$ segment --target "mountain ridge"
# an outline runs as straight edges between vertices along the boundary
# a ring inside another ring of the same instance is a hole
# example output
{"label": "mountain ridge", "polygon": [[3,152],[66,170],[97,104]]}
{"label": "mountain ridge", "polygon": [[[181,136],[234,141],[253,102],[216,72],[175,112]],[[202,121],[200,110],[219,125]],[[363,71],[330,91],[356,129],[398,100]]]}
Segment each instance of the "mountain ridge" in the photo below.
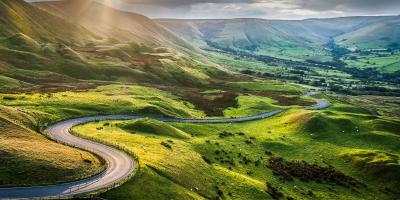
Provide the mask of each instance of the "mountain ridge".
{"label": "mountain ridge", "polygon": [[35,2],[32,5],[52,14],[60,17],[70,22],[78,24],[99,35],[104,38],[112,38],[113,40],[124,41],[128,41],[152,45],[158,45],[167,46],[173,48],[177,48],[186,52],[194,51],[199,52],[201,51],[195,48],[185,41],[176,36],[171,32],[149,18],[140,14],[118,10],[92,0],[65,0],[61,1]]}
{"label": "mountain ridge", "polygon": [[[205,39],[220,44],[225,47],[231,47],[241,49],[245,49],[249,46],[255,45],[262,48],[263,45],[277,47],[275,48],[284,47],[281,43],[287,42],[291,45],[322,45],[328,43],[329,40],[343,34],[356,31],[369,26],[387,21],[395,21],[400,18],[399,16],[354,16],[350,17],[331,18],[321,19],[289,20],[273,20],[252,18],[218,19],[195,19],[191,20],[181,19],[157,19],[156,21],[172,31],[180,35],[190,41],[199,41],[203,40],[203,46],[207,46],[204,42]],[[250,35],[257,39],[255,43],[246,40],[245,36]],[[201,38],[200,35],[190,35],[190,33],[201,33],[206,38]],[[243,34],[239,37],[237,34]],[[238,44],[234,44],[235,40]]]}

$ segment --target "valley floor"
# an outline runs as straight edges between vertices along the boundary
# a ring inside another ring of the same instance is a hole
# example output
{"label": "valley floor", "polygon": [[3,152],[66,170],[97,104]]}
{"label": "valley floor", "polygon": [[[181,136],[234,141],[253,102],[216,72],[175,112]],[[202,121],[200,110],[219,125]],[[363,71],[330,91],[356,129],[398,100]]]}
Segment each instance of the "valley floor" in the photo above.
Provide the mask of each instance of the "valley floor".
{"label": "valley floor", "polygon": [[[108,199],[266,199],[281,197],[299,199],[390,199],[399,195],[397,188],[400,172],[398,143],[400,138],[396,129],[399,125],[398,112],[391,104],[397,104],[395,99],[377,102],[372,95],[359,98],[329,94],[318,96],[331,102],[332,106],[321,111],[305,110],[303,106],[311,106],[313,101],[310,97],[294,98],[306,90],[297,86],[268,82],[259,84],[241,83],[230,84],[229,89],[219,90],[206,89],[203,94],[213,100],[229,90],[237,91],[236,106],[222,108],[225,117],[244,117],[281,109],[289,109],[271,118],[241,123],[199,124],[154,121],[150,119],[141,119],[126,121],[95,122],[73,128],[76,134],[127,149],[140,157],[141,173],[119,188],[110,191],[101,195]],[[0,94],[3,113],[2,119],[6,125],[12,123],[26,131],[20,132],[25,136],[28,130],[36,137],[43,137],[34,131],[57,121],[84,116],[113,114],[144,115],[157,117],[202,118],[208,117],[193,105],[168,92],[141,86],[111,85],[83,91],[27,94]],[[25,184],[36,183],[35,176],[26,175],[13,184],[11,172],[16,175],[25,171],[19,168],[2,170],[2,179],[15,185]],[[9,155],[16,155],[9,148],[19,148],[18,143],[12,141],[13,129],[4,129],[12,135],[1,138],[4,142],[1,150]],[[95,171],[101,170],[101,164],[95,157],[84,160]],[[61,166],[54,155],[39,159],[51,166]],[[20,160],[25,162],[31,170],[41,170],[32,161]],[[76,165],[75,172],[82,174],[86,169]],[[2,157],[2,162],[11,162],[12,157]],[[23,121],[27,118],[36,119],[35,123]],[[28,154],[35,146],[26,146]],[[75,158],[61,154],[75,163]],[[73,179],[65,179],[63,175],[58,181],[68,181]],[[255,87],[261,84],[269,85],[269,87]],[[59,168],[60,174],[66,170]],[[278,89],[280,95],[274,93]]]}

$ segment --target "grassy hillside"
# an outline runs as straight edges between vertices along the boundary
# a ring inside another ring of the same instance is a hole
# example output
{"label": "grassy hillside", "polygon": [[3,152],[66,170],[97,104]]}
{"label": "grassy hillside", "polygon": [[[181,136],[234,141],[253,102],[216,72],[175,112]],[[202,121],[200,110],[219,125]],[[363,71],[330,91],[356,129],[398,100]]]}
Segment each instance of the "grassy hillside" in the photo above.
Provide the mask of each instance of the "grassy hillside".
{"label": "grassy hillside", "polygon": [[326,19],[311,19],[295,21],[279,20],[245,19],[205,20],[191,20],[159,19],[158,22],[173,31],[210,53],[210,60],[236,72],[265,79],[275,79],[305,85],[320,87],[336,92],[351,94],[391,95],[395,96],[399,94],[398,77],[400,70],[398,63],[400,51],[397,45],[399,40],[397,32],[398,16],[386,16],[372,17],[349,17]]}
{"label": "grassy hillside", "polygon": [[[39,131],[50,124],[63,120],[85,116],[116,114],[123,114],[157,116],[171,116],[185,118],[200,118],[204,116],[201,111],[194,109],[192,105],[167,92],[145,87],[134,86],[110,85],[87,91],[73,92],[17,94],[0,94],[0,163],[4,163],[0,168],[0,187],[49,184],[71,181],[91,176],[99,172],[104,166],[98,158],[91,154],[58,144],[46,138]],[[164,130],[172,131],[170,136],[178,138],[188,138],[187,134],[171,126],[155,122],[151,125],[146,121],[139,121],[134,124],[121,125],[124,129],[132,131],[140,131],[162,135]]]}
{"label": "grassy hillside", "polygon": [[[319,81],[314,79],[321,71],[335,69],[341,73],[350,74],[356,78],[373,79],[377,80],[383,77],[381,81],[398,82],[395,76],[400,70],[398,65],[399,47],[399,16],[385,16],[367,17],[347,17],[327,19],[284,20],[242,19],[210,20],[191,20],[159,19],[159,23],[196,45],[212,54],[212,60],[218,63],[249,74],[261,73],[266,71],[266,75],[259,74],[259,76],[267,77],[282,78],[286,80],[295,80],[302,79],[299,83]],[[368,87],[363,83],[357,88]],[[298,74],[302,75],[306,74],[306,77],[299,78]],[[265,63],[261,66],[259,62]],[[326,76],[320,78],[331,78]],[[313,77],[308,77],[307,73]],[[337,84],[342,84],[336,81]]]}
{"label": "grassy hillside", "polygon": [[[307,53],[312,53],[311,47],[315,46],[313,42],[320,44],[327,40],[327,36],[310,31],[307,24],[302,24],[291,21],[270,21],[259,19],[234,19],[230,20],[157,20],[161,24],[195,44],[203,48],[213,47],[222,48],[229,48],[246,51],[252,51],[263,54],[279,54],[282,56],[291,56],[303,52],[303,54],[296,56],[303,56]],[[322,48],[320,54],[324,54]]]}
{"label": "grassy hillside", "polygon": [[190,103],[182,101],[180,98],[167,92],[147,87],[137,86],[113,85],[99,87],[95,89],[86,90],[49,93],[40,93],[0,94],[0,104],[5,106],[26,109],[31,112],[43,112],[47,113],[48,121],[41,121],[41,124],[54,122],[65,119],[74,118],[82,116],[89,116],[99,114],[134,114],[138,115],[143,114],[157,116],[173,116],[185,118],[192,117],[201,117],[205,115],[202,112],[195,109]]}
{"label": "grassy hillside", "polygon": [[[103,84],[117,83],[131,83],[152,84],[197,86],[211,83],[222,77],[229,77],[228,73],[222,71],[213,63],[205,62],[203,56],[194,48],[150,19],[140,15],[119,11],[92,1],[69,1],[41,3],[34,6],[21,0],[16,1],[2,1],[0,5],[1,18],[0,23],[0,56],[2,57],[0,65],[0,72],[4,85],[0,85],[0,90],[4,92],[11,92],[18,84],[26,87],[19,87],[19,91],[38,90],[56,90],[90,88]],[[84,9],[82,13],[75,13],[77,7]],[[115,22],[116,21],[120,22],[119,28]],[[104,13],[108,17],[101,17]],[[115,19],[110,22],[106,19]]]}
{"label": "grassy hillside", "polygon": [[384,22],[375,23],[369,26],[364,27],[347,33],[336,38],[337,43],[341,45],[346,46],[350,48],[367,49],[373,49],[400,48],[400,33],[399,29],[400,25],[400,17],[394,17],[393,19],[382,21]]}
{"label": "grassy hillside", "polygon": [[[1,127],[0,142],[2,146],[0,152],[5,155],[1,161],[9,164],[0,168],[0,175],[2,179],[0,186],[32,184],[36,183],[41,184],[73,180],[87,176],[97,172],[100,168],[100,163],[93,155],[71,149],[51,142],[38,132],[47,125],[63,120],[85,116],[119,114],[185,118],[202,118],[206,117],[203,111],[199,110],[192,104],[169,92],[148,87],[120,85],[107,85],[88,90],[60,92],[49,92],[43,93],[37,92],[8,94],[0,93],[0,119]],[[143,119],[125,123],[119,123],[118,127],[122,130],[126,131],[133,135],[144,134],[147,139],[152,137],[173,138],[179,140],[191,139],[191,135],[169,124],[156,121]],[[279,107],[279,103],[266,97],[252,96],[253,103],[243,103],[242,99],[248,98],[243,94],[238,100],[238,107],[217,107],[223,109],[225,114],[232,117],[245,116],[268,111],[266,106],[258,102],[262,100],[268,105],[271,110]],[[219,105],[218,100],[209,100],[206,105],[210,106]],[[212,95],[218,91],[205,91],[206,96],[216,98]],[[52,176],[43,176],[48,172]],[[58,155],[64,155],[61,159]],[[76,156],[82,154],[82,158]],[[73,162],[74,166],[70,166]]]}
{"label": "grassy hillside", "polygon": [[60,42],[70,44],[83,44],[93,38],[95,36],[83,28],[74,25],[60,18],[55,17],[32,6],[22,0],[4,0],[0,2],[0,38],[12,36],[17,33],[21,33],[35,40],[42,42],[47,42],[51,43]]}
{"label": "grassy hillside", "polygon": [[[92,0],[71,0],[44,2],[29,4],[21,0],[0,0],[0,187],[58,183],[87,177],[99,172],[105,166],[100,159],[89,153],[54,143],[39,133],[47,126],[58,121],[86,116],[119,114],[183,118],[244,117],[285,108],[285,112],[268,119],[235,124],[198,124],[166,123],[148,119],[88,123],[74,128],[74,133],[121,147],[125,147],[140,156],[141,173],[129,182],[101,196],[108,199],[329,199],[396,199],[399,195],[400,153],[398,128],[400,124],[399,98],[394,97],[372,96],[346,96],[333,93],[319,96],[334,104],[326,110],[312,111],[302,108],[316,103],[309,97],[301,97],[311,86],[343,93],[391,95],[399,94],[398,77],[400,52],[395,44],[398,40],[398,17],[359,17],[294,21],[249,19],[215,20],[152,20],[142,15],[116,10]],[[197,47],[207,50],[207,55]]]}
{"label": "grassy hillside", "polygon": [[1,187],[19,186],[27,186],[48,184],[61,183],[80,179],[95,175],[103,169],[104,165],[100,159],[89,153],[65,146],[51,141],[36,131],[41,119],[47,119],[50,115],[42,112],[30,112],[27,110],[12,108],[1,105],[0,110],[0,163],[3,163],[0,167],[0,183]]}
{"label": "grassy hillside", "polygon": [[162,27],[152,20],[142,15],[134,13],[117,10],[104,5],[92,0],[66,0],[64,1],[43,2],[35,3],[34,5],[55,15],[63,18],[75,24],[79,24],[105,39],[110,38],[122,42],[130,42],[141,43],[149,45],[153,45],[169,47],[175,49],[179,49],[187,51],[196,51],[196,49],[192,46]]}
{"label": "grassy hillside", "polygon": [[[371,29],[381,23],[386,24],[390,21],[396,20],[398,17],[349,17],[347,18],[319,19],[310,19],[297,21],[275,20],[249,19],[206,20],[185,20],[163,19],[157,20],[161,24],[195,44],[203,48],[208,48],[210,47],[223,49],[230,48],[237,50],[248,51],[260,54],[290,59],[316,59],[329,57],[329,52],[324,49],[324,45],[331,39],[343,34],[357,31],[366,32],[361,29]],[[398,41],[397,35],[392,32],[388,31],[374,34],[371,32],[374,37],[386,37],[390,40]],[[349,36],[348,43],[356,43],[360,40]]]}

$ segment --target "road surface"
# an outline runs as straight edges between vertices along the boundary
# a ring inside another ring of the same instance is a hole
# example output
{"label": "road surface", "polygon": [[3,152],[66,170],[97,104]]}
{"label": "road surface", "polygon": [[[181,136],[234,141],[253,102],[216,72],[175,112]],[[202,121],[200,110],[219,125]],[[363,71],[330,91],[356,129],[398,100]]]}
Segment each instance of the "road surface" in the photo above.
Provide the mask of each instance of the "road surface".
{"label": "road surface", "polygon": [[[80,138],[70,134],[69,130],[74,126],[88,122],[108,120],[127,120],[143,118],[147,118],[167,122],[190,123],[235,123],[258,120],[268,118],[283,112],[285,110],[276,110],[270,112],[248,117],[238,118],[216,119],[184,119],[162,118],[152,118],[140,116],[115,115],[109,116],[87,117],[60,122],[50,127],[45,131],[51,139],[67,145],[84,149],[97,155],[104,159],[107,164],[107,169],[102,173],[96,176],[83,180],[62,184],[46,186],[11,188],[0,188],[0,199],[33,199],[52,198],[52,199],[73,197],[75,195],[83,194],[114,186],[118,181],[125,180],[134,174],[134,160],[124,152],[115,149],[99,143]],[[311,110],[321,110],[331,105],[325,101],[320,99],[316,99],[317,105],[304,108]],[[308,93],[302,96],[312,96],[317,93]]]}

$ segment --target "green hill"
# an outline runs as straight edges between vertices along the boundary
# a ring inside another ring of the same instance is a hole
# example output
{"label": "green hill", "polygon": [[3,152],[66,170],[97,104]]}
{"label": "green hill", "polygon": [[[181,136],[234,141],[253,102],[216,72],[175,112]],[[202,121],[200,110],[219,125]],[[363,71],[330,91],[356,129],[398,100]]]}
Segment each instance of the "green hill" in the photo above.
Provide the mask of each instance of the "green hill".
{"label": "green hill", "polygon": [[141,43],[150,45],[165,46],[182,50],[188,50],[192,51],[196,49],[192,46],[181,39],[152,20],[142,15],[134,13],[117,10],[91,0],[66,0],[62,1],[51,1],[35,3],[34,5],[48,12],[61,17],[75,24],[79,24],[103,38],[110,38],[122,42],[130,41],[129,42]]}
{"label": "green hill", "polygon": [[160,19],[158,22],[173,31],[179,34],[187,39],[203,46],[205,46],[210,43],[215,43],[221,46],[246,50],[260,50],[269,47],[275,47],[302,46],[309,45],[313,42],[322,43],[327,39],[322,35],[318,35],[308,30],[308,24],[301,24],[294,21],[272,21],[260,19],[238,19],[216,20],[166,20]]}
{"label": "green hill", "polygon": [[[173,85],[201,85],[209,83],[228,74],[216,68],[214,64],[205,64],[196,60],[203,57],[198,50],[176,36],[148,18],[141,15],[119,11],[95,2],[69,0],[71,1],[39,3],[34,6],[21,0],[13,1],[8,0],[0,2],[0,57],[1,55],[0,72],[4,81],[14,79],[25,83],[31,87],[20,87],[19,90],[44,89],[86,88],[101,84],[118,83],[139,83]],[[0,90],[9,90],[16,87],[0,86]],[[84,9],[79,15],[75,11],[77,6]],[[113,21],[108,21],[100,16],[104,14]],[[83,7],[86,2],[87,7]]]}
{"label": "green hill", "polygon": [[203,20],[193,20],[161,19],[157,21],[167,28],[195,44],[203,48],[210,48],[210,47],[223,49],[230,48],[236,50],[247,51],[259,54],[287,58],[308,59],[304,57],[326,57],[329,53],[324,46],[332,39],[342,40],[349,44],[358,43],[362,46],[367,46],[363,43],[377,43],[382,40],[386,40],[379,47],[386,48],[395,41],[399,41],[398,34],[398,23],[399,17],[395,16],[384,16],[382,17],[348,17],[327,19],[283,20],[245,19],[229,19],[221,20],[217,19]]}
{"label": "green hill", "polygon": [[0,185],[5,187],[16,186],[26,186],[51,184],[77,180],[83,178],[92,176],[101,171],[104,164],[97,157],[87,152],[79,150],[56,143],[49,140],[44,136],[33,130],[40,124],[40,119],[47,118],[45,114],[40,112],[32,113],[27,113],[18,109],[2,106],[0,106],[0,161],[2,164],[0,167]]}
{"label": "green hill", "polygon": [[0,3],[0,37],[10,37],[17,33],[20,33],[40,42],[60,42],[70,44],[83,44],[89,40],[93,39],[94,35],[83,28],[72,24],[60,18],[51,15],[36,8],[21,0],[2,0]]}
{"label": "green hill", "polygon": [[[284,47],[287,45],[297,46],[295,45],[309,46],[326,44],[330,39],[346,33],[350,33],[361,29],[382,24],[398,23],[399,17],[393,16],[386,17],[349,17],[326,19],[286,20],[243,19],[228,19],[192,20],[170,19],[160,19],[156,21],[162,25],[187,39],[203,46],[207,44],[206,41],[214,42],[223,46],[237,48],[241,49],[252,48],[260,50],[266,46],[279,47]],[[392,35],[388,31],[385,35]]]}
{"label": "green hill", "polygon": [[164,136],[182,139],[189,138],[190,136],[186,133],[166,123],[148,119],[142,119],[131,122],[121,124],[118,126],[125,130],[133,133],[138,132],[153,134],[157,135],[158,136]]}
{"label": "green hill", "polygon": [[344,46],[350,47],[354,47],[364,49],[377,49],[396,48],[400,48],[400,16],[392,19],[381,22],[375,23],[365,27],[356,30],[342,35],[336,38],[336,42]]}

